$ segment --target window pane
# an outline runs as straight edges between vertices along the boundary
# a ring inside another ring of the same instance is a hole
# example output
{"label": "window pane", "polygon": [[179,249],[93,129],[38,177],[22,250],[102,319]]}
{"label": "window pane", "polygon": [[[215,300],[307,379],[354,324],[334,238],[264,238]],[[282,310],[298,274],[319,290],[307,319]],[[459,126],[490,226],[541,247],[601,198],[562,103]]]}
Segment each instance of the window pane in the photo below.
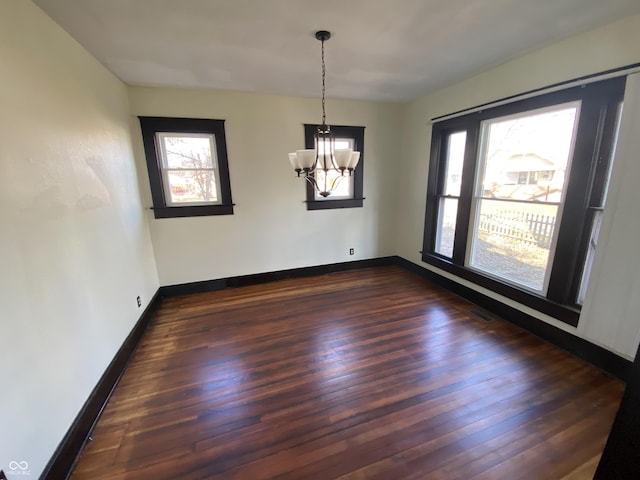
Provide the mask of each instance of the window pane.
{"label": "window pane", "polygon": [[435,247],[435,252],[450,258],[452,258],[453,254],[454,238],[458,203],[458,199],[448,198],[440,198],[438,210],[438,220]]}
{"label": "window pane", "polygon": [[574,102],[483,122],[481,128],[482,145],[479,171],[475,186],[474,211],[467,265],[496,277],[541,293],[545,293],[555,245],[556,225],[564,196],[565,177],[568,176],[580,102]]}
{"label": "window pane", "polygon": [[498,198],[552,202],[561,202],[565,180],[568,171],[570,154],[573,144],[575,125],[580,102],[573,102],[548,109],[538,110],[521,115],[502,118],[482,123],[484,153],[480,173],[481,177],[476,184],[476,195],[487,198]]}
{"label": "window pane", "polygon": [[162,143],[163,161],[163,167],[175,169],[182,168],[194,169],[195,168],[215,168],[215,144],[213,135],[205,134],[184,134],[158,133],[159,139]]}
{"label": "window pane", "polygon": [[[334,189],[329,197],[323,197],[317,192],[315,192],[315,200],[332,200],[344,198],[353,198],[354,194],[354,175],[341,175],[333,170],[329,172],[327,188],[332,190],[332,182],[335,182]],[[349,148],[353,149],[354,143],[354,139],[350,138],[335,138],[334,145],[335,150]],[[317,167],[315,174],[318,184],[324,186],[325,176],[324,171]],[[318,146],[319,154],[323,154],[325,150],[327,142],[321,142]]]}
{"label": "window pane", "polygon": [[537,291],[541,291],[545,288],[546,272],[550,257],[550,249],[553,244],[558,207],[554,205],[547,205],[528,202],[509,202],[485,199],[478,202],[476,225],[472,238],[469,264],[473,267],[495,276]]}
{"label": "window pane", "polygon": [[587,252],[577,299],[577,303],[581,305],[584,303],[587,288],[593,263],[602,220],[602,211],[595,212]]}
{"label": "window pane", "polygon": [[444,184],[442,193],[445,195],[459,196],[460,192],[461,180],[466,140],[466,130],[449,135],[448,140],[447,158]]}
{"label": "window pane", "polygon": [[192,203],[220,203],[216,185],[216,176],[214,170],[167,170],[166,175],[168,186],[169,204]]}
{"label": "window pane", "polygon": [[[343,198],[353,198],[353,191],[354,177],[347,174],[343,175],[331,169],[328,173],[327,185],[329,190],[332,190],[330,197],[323,197],[316,192],[316,199],[319,200]],[[325,173],[322,169],[317,169],[315,175],[319,185],[324,186],[325,177]]]}
{"label": "window pane", "polygon": [[[335,150],[342,149],[352,148],[353,150],[354,141],[353,139],[343,138],[338,138],[334,140],[334,146]],[[327,147],[326,144],[329,142],[320,142],[318,150],[320,154],[324,153],[324,152]]]}

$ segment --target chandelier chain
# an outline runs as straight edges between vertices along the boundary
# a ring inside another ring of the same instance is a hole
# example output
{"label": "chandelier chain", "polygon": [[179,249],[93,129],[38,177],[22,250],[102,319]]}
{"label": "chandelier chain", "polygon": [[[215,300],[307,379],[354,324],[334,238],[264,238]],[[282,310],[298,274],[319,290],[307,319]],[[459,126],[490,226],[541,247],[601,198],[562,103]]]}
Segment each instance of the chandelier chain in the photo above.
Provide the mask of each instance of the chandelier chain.
{"label": "chandelier chain", "polygon": [[298,177],[302,176],[310,183],[317,194],[324,198],[332,194],[345,177],[353,175],[360,156],[360,152],[354,152],[352,148],[335,149],[335,138],[330,128],[326,123],[326,80],[325,41],[331,38],[331,32],[324,30],[315,31],[315,38],[321,41],[322,93],[322,124],[315,126],[314,140],[315,148],[309,148],[289,153],[289,160]]}
{"label": "chandelier chain", "polygon": [[326,124],[325,101],[325,81],[326,71],[325,62],[324,39],[321,42],[322,48],[321,46],[322,70],[322,125]]}

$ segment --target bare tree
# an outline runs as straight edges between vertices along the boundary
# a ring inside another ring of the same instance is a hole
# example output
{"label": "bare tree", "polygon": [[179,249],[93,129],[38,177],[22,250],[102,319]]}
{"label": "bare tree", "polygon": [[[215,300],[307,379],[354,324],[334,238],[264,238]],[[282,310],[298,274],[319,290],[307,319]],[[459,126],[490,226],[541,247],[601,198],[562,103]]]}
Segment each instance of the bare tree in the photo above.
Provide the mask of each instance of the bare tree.
{"label": "bare tree", "polygon": [[166,138],[166,148],[167,156],[171,155],[182,160],[180,168],[187,169],[179,174],[184,177],[188,176],[194,180],[197,187],[199,196],[203,201],[208,201],[216,197],[215,180],[214,170],[211,166],[212,163],[210,150],[194,149],[184,138],[176,137],[174,138]]}

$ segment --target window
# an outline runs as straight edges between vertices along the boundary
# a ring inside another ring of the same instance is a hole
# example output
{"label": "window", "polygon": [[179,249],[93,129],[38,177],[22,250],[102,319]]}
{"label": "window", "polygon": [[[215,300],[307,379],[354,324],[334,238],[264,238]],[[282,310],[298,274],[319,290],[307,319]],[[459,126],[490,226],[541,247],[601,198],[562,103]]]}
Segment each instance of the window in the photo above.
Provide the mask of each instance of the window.
{"label": "window", "polygon": [[[568,171],[570,154],[574,141],[580,102],[574,102],[481,121],[480,126],[480,152],[477,159],[478,171],[472,201],[472,214],[467,266],[541,294],[546,288],[552,257],[551,245],[555,242],[558,230],[553,227],[561,220],[561,207],[565,191],[564,172]],[[552,168],[560,173],[553,184],[538,185],[538,171]],[[516,187],[510,183],[509,178],[512,171],[518,172],[519,181]]]}
{"label": "window", "polygon": [[461,186],[460,182],[462,170],[464,151],[466,139],[466,132],[462,131],[453,133],[447,136],[445,149],[446,153],[445,167],[443,170],[444,177],[441,182],[442,188],[438,196],[438,212],[437,229],[435,243],[435,252],[447,257],[452,257],[453,253],[453,242],[456,225],[456,215]]}
{"label": "window", "polygon": [[161,218],[232,214],[233,212],[223,120],[193,119],[154,117],[139,117],[141,127],[150,182],[155,218]]}
{"label": "window", "polygon": [[[325,198],[319,195],[310,183],[306,181],[306,201],[308,210],[361,207],[363,206],[364,133],[364,127],[342,126],[331,126],[331,130],[335,137],[335,149],[348,148],[361,152],[360,159],[352,176],[341,176],[336,172],[329,172],[334,178],[329,179],[337,181],[337,187],[330,196]],[[305,148],[311,149],[316,147],[314,135],[318,125],[305,124]],[[316,170],[315,175],[325,175],[321,170]],[[321,152],[324,145],[319,146]],[[324,179],[319,177],[320,182]]]}
{"label": "window", "polygon": [[624,88],[624,78],[617,78],[523,100],[439,122],[433,125],[423,252],[424,261],[573,325],[577,323],[598,230],[608,182]]}
{"label": "window", "polygon": [[[328,171],[328,185],[336,185],[330,196],[331,199],[353,199],[354,195],[354,175],[341,175],[335,170]],[[354,138],[334,138],[334,146],[335,150],[346,149],[350,148],[354,150]],[[325,173],[319,165],[314,174],[319,184],[324,186],[324,179]],[[314,201],[326,201],[327,197],[323,197],[318,191],[314,190]],[[322,155],[328,147],[327,142],[321,142],[318,149],[318,153]]]}

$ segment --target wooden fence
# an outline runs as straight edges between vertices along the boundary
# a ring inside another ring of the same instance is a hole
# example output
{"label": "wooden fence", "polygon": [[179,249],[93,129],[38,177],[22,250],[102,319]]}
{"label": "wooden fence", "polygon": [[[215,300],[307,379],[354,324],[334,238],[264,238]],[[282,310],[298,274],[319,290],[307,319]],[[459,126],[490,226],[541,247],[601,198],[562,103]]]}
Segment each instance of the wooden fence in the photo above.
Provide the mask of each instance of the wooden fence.
{"label": "wooden fence", "polygon": [[556,219],[555,215],[546,215],[504,210],[500,210],[492,213],[480,215],[479,230],[493,235],[497,235],[536,245],[539,247],[549,249],[551,244]]}

